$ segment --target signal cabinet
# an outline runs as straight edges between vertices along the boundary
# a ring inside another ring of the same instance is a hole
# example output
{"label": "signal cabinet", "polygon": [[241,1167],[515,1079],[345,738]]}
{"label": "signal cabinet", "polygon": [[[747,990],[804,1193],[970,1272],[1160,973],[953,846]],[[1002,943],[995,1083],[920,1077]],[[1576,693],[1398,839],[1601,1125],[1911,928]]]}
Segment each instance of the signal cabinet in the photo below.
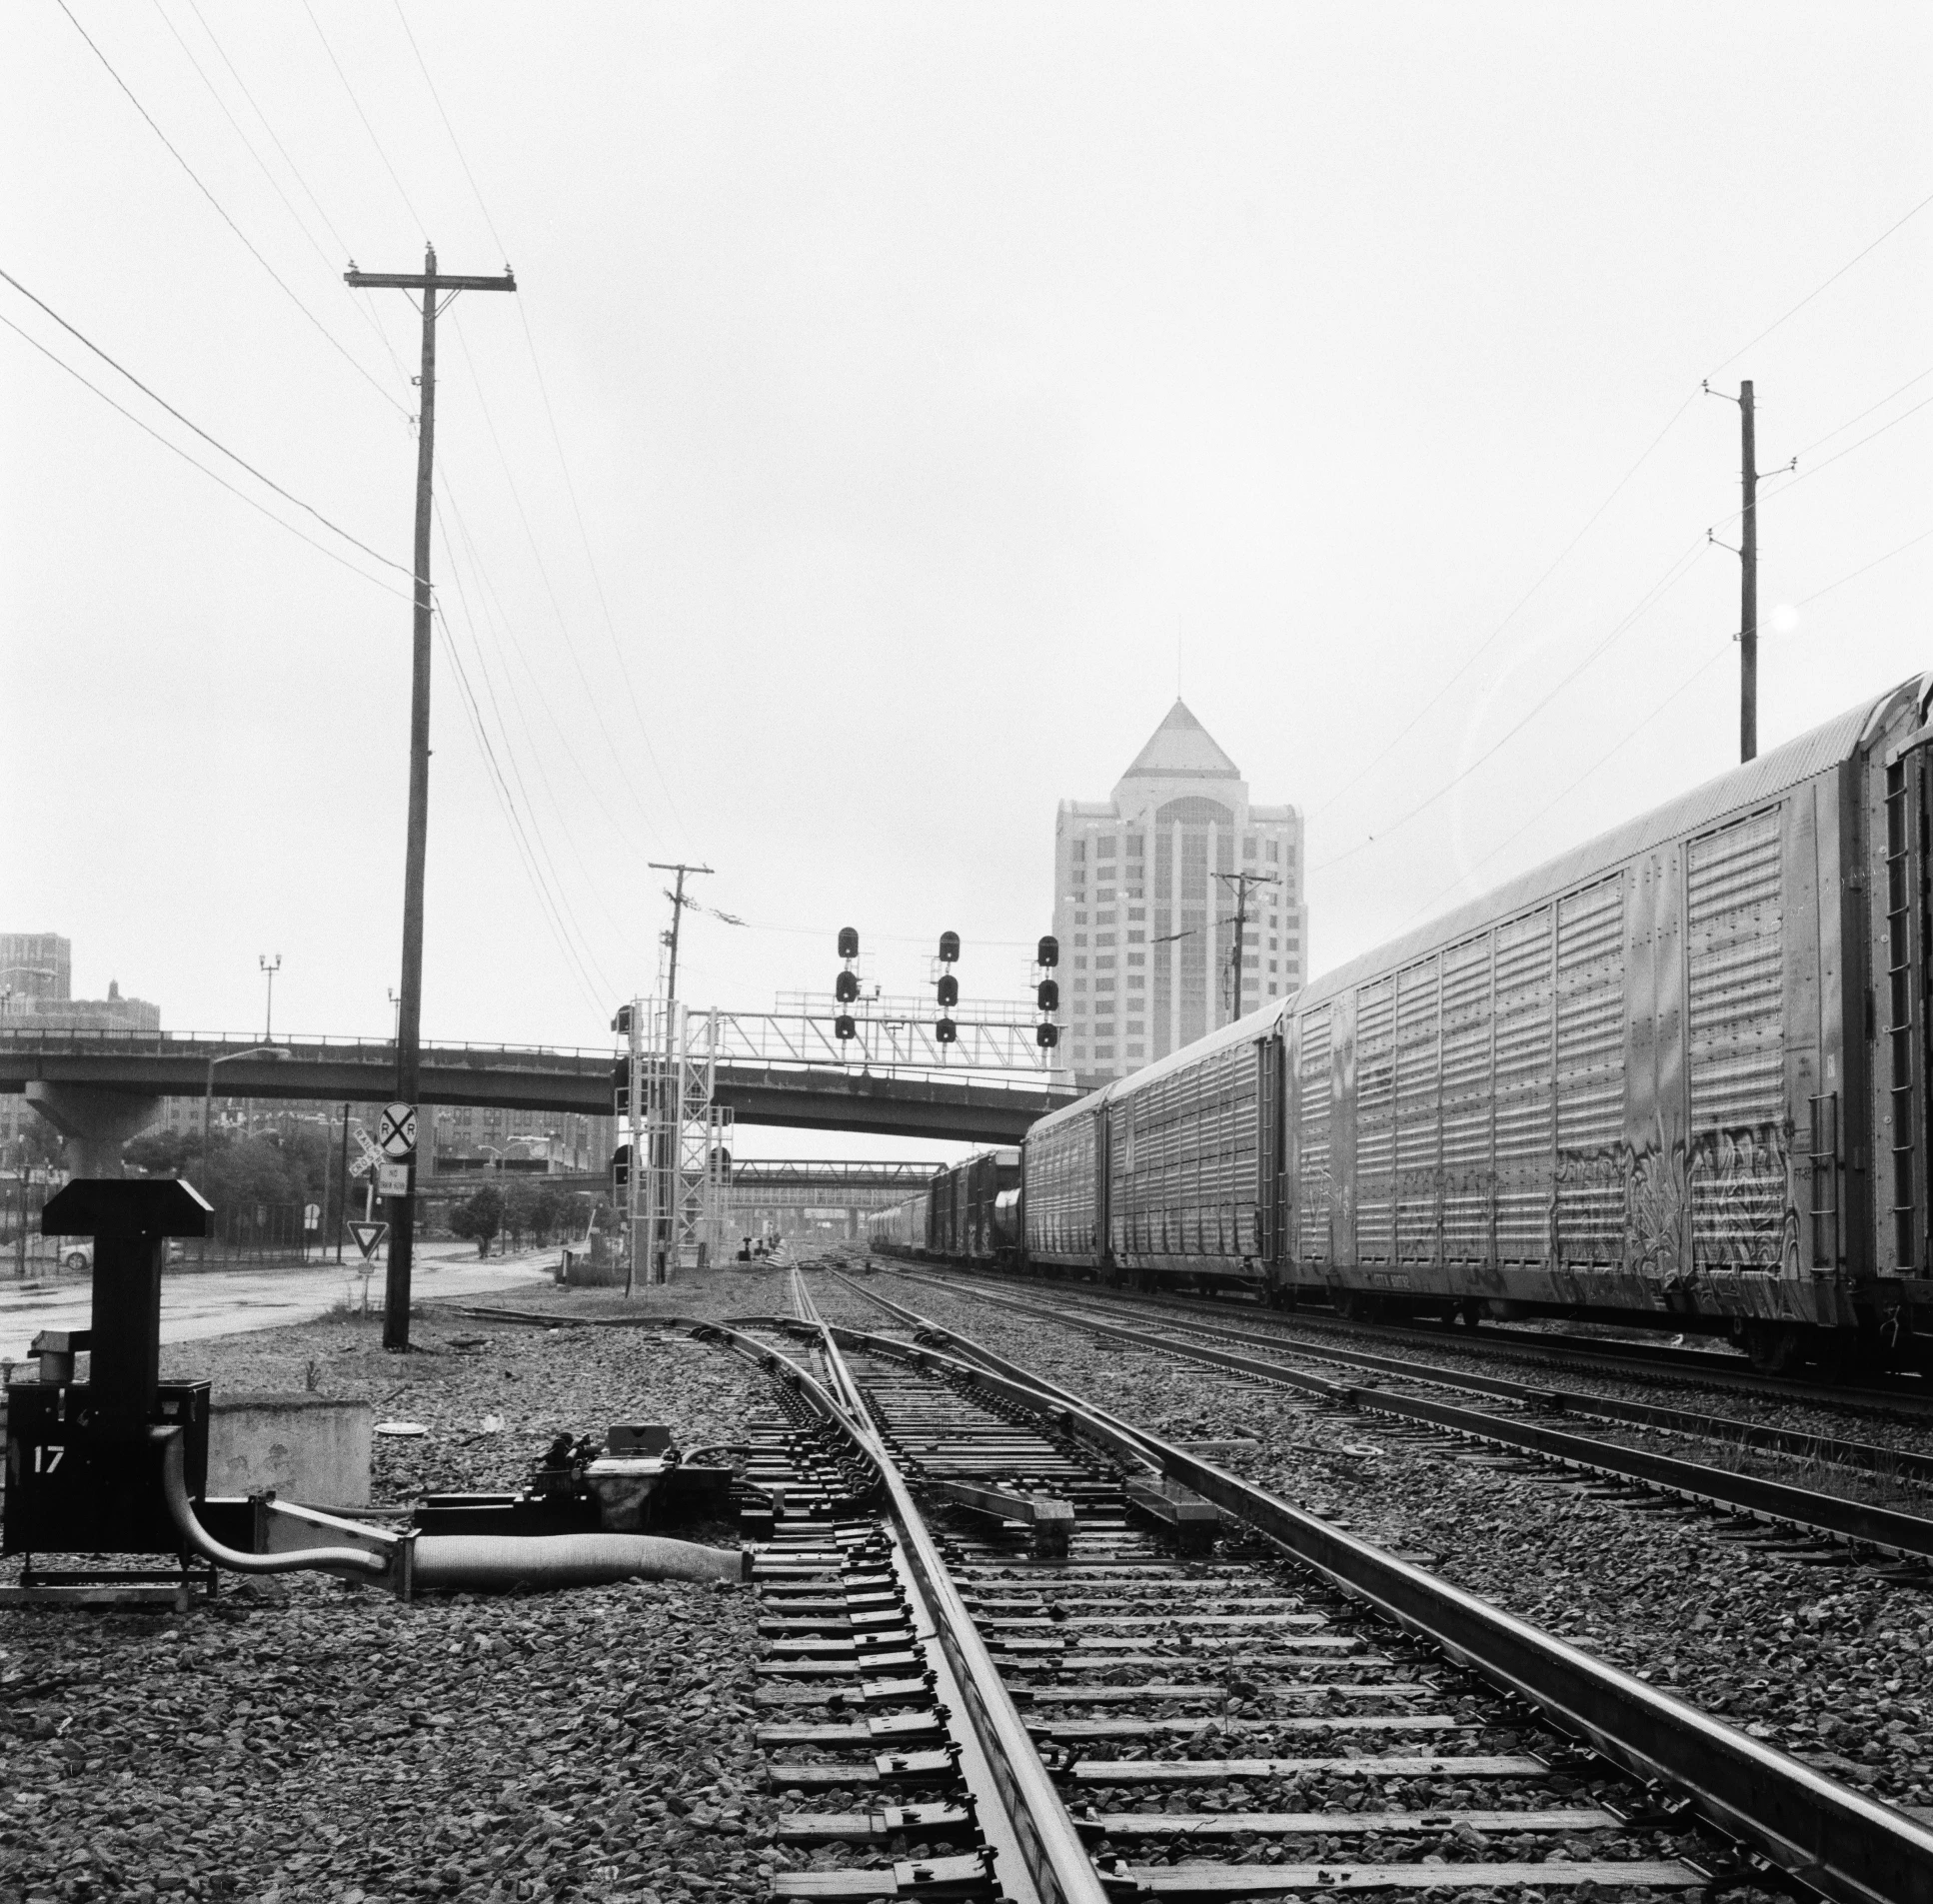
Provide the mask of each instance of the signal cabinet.
{"label": "signal cabinet", "polygon": [[[12,1382],[7,1389],[6,1497],[0,1554],[94,1553],[181,1553],[183,1543],[167,1510],[162,1484],[161,1449],[150,1440],[105,1439],[96,1433],[91,1383]],[[211,1384],[202,1382],[158,1384],[152,1420],[155,1426],[181,1426],[186,1486],[191,1500],[200,1501],[206,1493]]]}

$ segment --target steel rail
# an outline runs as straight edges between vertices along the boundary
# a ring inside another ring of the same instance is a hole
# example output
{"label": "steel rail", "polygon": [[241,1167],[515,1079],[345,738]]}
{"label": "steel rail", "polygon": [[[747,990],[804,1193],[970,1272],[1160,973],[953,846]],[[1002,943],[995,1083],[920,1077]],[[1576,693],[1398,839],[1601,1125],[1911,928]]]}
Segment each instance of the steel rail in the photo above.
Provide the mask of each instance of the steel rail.
{"label": "steel rail", "polygon": [[[1681,1385],[1713,1387],[1790,1403],[1798,1401],[1862,1412],[1916,1417],[1933,1414],[1933,1386],[1924,1377],[1883,1372],[1853,1386],[1794,1376],[1774,1376],[1755,1371],[1745,1358],[1661,1344],[1532,1332],[1505,1326],[1453,1337],[1458,1351],[1517,1360],[1534,1365],[1562,1365],[1615,1378],[1661,1380]],[[1300,1326],[1402,1343],[1449,1334],[1447,1330],[1420,1325],[1396,1325],[1296,1307],[1288,1311]],[[1172,1288],[1159,1288],[1151,1297],[1195,1311],[1228,1306]],[[957,1274],[1009,1283],[1021,1279],[986,1262],[951,1265]],[[1122,1300],[1138,1300],[1126,1292],[1097,1286],[1097,1292]],[[1256,1299],[1264,1294],[1259,1283],[1250,1286]]]}
{"label": "steel rail", "polygon": [[[1009,1833],[1034,1887],[1046,1904],[1107,1904],[1106,1891],[931,1533],[902,1471],[875,1428],[831,1330],[815,1313],[815,1320],[781,1319],[781,1324],[818,1342],[827,1358],[833,1386],[728,1323],[694,1324],[694,1332],[722,1339],[795,1387],[821,1417],[841,1429],[881,1479],[907,1564],[931,1617],[934,1636],[962,1694],[965,1713],[991,1776]],[[798,1293],[813,1306],[801,1278]]]}
{"label": "steel rail", "polygon": [[966,1337],[842,1276],[858,1294],[933,1341],[948,1343],[966,1360],[1033,1392],[1034,1402],[1071,1431],[1110,1445],[1129,1440],[1170,1476],[1267,1536],[1280,1547],[1495,1684],[1539,1709],[1560,1727],[1643,1780],[1662,1779],[1689,1795],[1702,1818],[1838,1904],[1933,1904],[1933,1830],[1681,1700],[1580,1651],[1508,1613],[1119,1418]]}
{"label": "steel rail", "polygon": [[[1555,1412],[1649,1426],[1751,1448],[1883,1473],[1890,1471],[1933,1482],[1933,1456],[1806,1431],[1777,1428],[1729,1417],[1634,1402],[1445,1367],[1441,1365],[1295,1339],[1259,1329],[1242,1330],[1193,1319],[1190,1311],[1167,1318],[1169,1325],[1224,1342],[1244,1343],[1267,1352],[1341,1364],[1448,1388],[1508,1399]],[[943,1278],[898,1268],[896,1274],[937,1287],[948,1287]]]}
{"label": "steel rail", "polygon": [[1496,1445],[1524,1449],[1581,1469],[1641,1482],[1718,1506],[1759,1514],[1916,1561],[1933,1561],[1933,1520],[1777,1481],[1419,1397],[1393,1395],[1377,1389],[1330,1381],[1263,1357],[1178,1340],[1076,1312],[1047,1309],[1012,1296],[978,1291],[983,1300],[1153,1352],[1170,1354],[1288,1386],[1339,1405],[1416,1420]]}

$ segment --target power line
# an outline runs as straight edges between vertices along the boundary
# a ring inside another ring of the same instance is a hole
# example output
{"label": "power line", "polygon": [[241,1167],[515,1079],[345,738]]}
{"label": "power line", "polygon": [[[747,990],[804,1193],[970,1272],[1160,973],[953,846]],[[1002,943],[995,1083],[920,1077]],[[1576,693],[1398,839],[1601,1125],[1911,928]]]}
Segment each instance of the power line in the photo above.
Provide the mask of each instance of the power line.
{"label": "power line", "polygon": [[428,228],[411,201],[405,187],[391,162],[328,40],[309,0],[303,0],[304,8],[319,40],[378,156],[389,175],[419,233],[428,238]]}
{"label": "power line", "polygon": [[[556,940],[595,1009],[603,1008],[595,981],[561,932],[559,920],[549,903],[530,844],[497,760],[447,618],[439,606],[435,616],[444,638],[446,653],[458,677],[474,737],[478,743],[525,868]],[[607,983],[604,998],[614,995]]]}
{"label": "power line", "polygon": [[495,245],[500,254],[508,254],[496,227],[420,49],[400,0],[395,0],[395,9],[399,23],[410,46],[424,80]]}
{"label": "power line", "polygon": [[[686,828],[670,782],[658,758],[616,626],[546,382],[524,298],[519,300],[518,310],[537,385],[580,538],[608,634],[647,759],[665,795],[674,824],[682,834]],[[400,1],[394,0],[395,10],[430,95],[492,239],[500,251],[507,250]]]}
{"label": "power line", "polygon": [[1885,406],[1928,377],[1933,375],[1933,367],[1929,367],[1908,380],[1884,397],[1862,410],[1810,444],[1801,448],[1796,456],[1801,461],[1822,445]]}
{"label": "power line", "polygon": [[1669,567],[1662,578],[1619,623],[1490,747],[1428,796],[1363,841],[1308,869],[1311,874],[1324,872],[1372,846],[1423,813],[1477,771],[1521,731],[1568,686],[1686,577],[1710,544],[1700,536]]}
{"label": "power line", "polygon": [[343,346],[266,259],[165,134],[67,5],[67,0],[55,1],[107,72],[194,185],[255,260],[325,340],[380,396],[406,417],[409,411]]}
{"label": "power line", "polygon": [[275,493],[306,512],[325,527],[377,561],[405,576],[413,576],[410,568],[383,555],[249,463],[176,408],[1,266],[0,279],[15,289],[95,355],[193,433]]}
{"label": "power line", "polygon": [[1902,554],[1933,536],[1933,528],[1914,536],[1908,541],[1802,598],[1793,607],[1804,607]]}
{"label": "power line", "polygon": [[[248,86],[246,81],[196,4],[196,0],[187,0],[190,10],[194,12],[203,32],[216,52],[294,179],[326,227],[339,249],[339,258],[346,260],[350,255],[350,247],[306,177]],[[387,332],[364,300],[352,298],[351,303],[358,316],[376,339],[392,366],[399,384],[408,383],[409,375],[402,363]],[[278,186],[277,191],[318,254],[327,264],[328,258]],[[227,110],[213,84],[189,54],[191,62],[195,64],[204,81],[246,145],[248,140]],[[275,183],[265,163],[250,144],[251,154]],[[340,287],[340,279],[331,265],[332,280]],[[414,424],[414,419],[406,409],[404,413],[407,420]],[[161,0],[155,0],[157,9],[161,9]],[[183,42],[183,52],[189,51]]]}
{"label": "power line", "polygon": [[[203,14],[196,0],[185,0],[206,36],[234,80],[299,185],[328,229],[344,258],[349,257],[351,248],[304,176]],[[363,309],[361,301],[356,301],[357,309]]]}
{"label": "power line", "polygon": [[1499,855],[1556,807],[1701,679],[1730,651],[1729,636],[1697,669],[1557,794],[1540,803],[1523,824],[1465,869],[1457,879],[1413,911],[1403,923],[1402,930],[1429,913],[1468,880],[1470,876]]}
{"label": "power line", "polygon": [[1923,198],[1776,320],[1707,374],[1715,377],[1784,325],[1929,206],[1933,204],[1933,193]]}
{"label": "power line", "polygon": [[1690,408],[1699,392],[1690,393],[1561,551],[1502,620],[1486,635],[1389,743],[1308,818],[1319,818],[1386,760],[1504,632],[1580,544]]}
{"label": "power line", "polygon": [[[478,617],[471,608],[458,551],[443,517],[445,510],[456,520],[461,535],[468,542],[469,532],[456,508],[446,480],[444,501],[438,505],[437,529],[443,539],[457,593],[508,760],[541,846],[544,838],[536,816],[536,804],[531,798],[492,673],[477,632]],[[510,690],[510,705],[517,710],[534,769],[579,868],[584,887],[589,890],[622,944],[632,936],[612,914],[604,896],[604,883],[595,877],[572,831],[567,810],[555,791],[524,710],[524,699]],[[473,554],[471,559],[479,584],[501,617],[503,610]],[[550,868],[553,887],[562,893],[565,883],[547,844],[543,855]],[[573,927],[589,954],[590,941],[567,903]]]}
{"label": "power line", "polygon": [[592,710],[596,724],[637,812],[654,839],[662,839],[659,828],[646,809],[604,716],[602,702],[591,684],[554,587],[482,385],[460,321],[451,321],[476,389],[479,406],[561,636]]}
{"label": "power line", "polygon": [[409,593],[363,571],[343,555],[272,512],[266,506],[200,462],[108,394],[13,321],[0,314],[0,322],[115,411],[209,479],[279,527],[292,534],[361,579],[401,599],[410,599]]}
{"label": "power line", "polygon": [[[1386,760],[1504,632],[1584,538],[1614,500],[1641,469],[1703,390],[1690,391],[1654,438],[1563,550],[1496,627],[1492,629],[1388,744],[1308,817],[1319,818]],[[1705,381],[1726,369],[1826,291],[1933,202],[1930,193],[1749,342],[1713,368]],[[1892,395],[1896,396],[1921,378],[1915,378]],[[1841,431],[1860,419],[1856,417],[1839,427]],[[1881,408],[1890,397],[1870,409]]]}

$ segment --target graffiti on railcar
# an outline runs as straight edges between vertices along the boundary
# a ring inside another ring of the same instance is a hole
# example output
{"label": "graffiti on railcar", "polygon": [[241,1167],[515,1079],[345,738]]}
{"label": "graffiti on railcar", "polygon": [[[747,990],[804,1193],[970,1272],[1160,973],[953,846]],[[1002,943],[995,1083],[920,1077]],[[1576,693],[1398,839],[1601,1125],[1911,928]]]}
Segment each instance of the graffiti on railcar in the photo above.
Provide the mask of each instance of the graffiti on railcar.
{"label": "graffiti on railcar", "polygon": [[1767,1122],[1665,1141],[1661,1131],[1656,1141],[1640,1148],[1621,1142],[1604,1150],[1559,1152],[1550,1206],[1552,1261],[1610,1259],[1607,1200],[1621,1191],[1621,1266],[1652,1280],[1672,1284],[1689,1271],[1780,1269],[1797,1273],[1800,1223],[1788,1190],[1792,1132],[1789,1124]]}

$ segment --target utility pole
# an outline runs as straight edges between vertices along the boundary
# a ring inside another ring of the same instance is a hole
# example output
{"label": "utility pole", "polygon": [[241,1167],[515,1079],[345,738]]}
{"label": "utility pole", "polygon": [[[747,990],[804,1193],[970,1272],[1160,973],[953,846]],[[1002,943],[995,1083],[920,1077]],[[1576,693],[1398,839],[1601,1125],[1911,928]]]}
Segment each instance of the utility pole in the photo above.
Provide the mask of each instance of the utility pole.
{"label": "utility pole", "polygon": [[653,870],[673,871],[677,875],[675,892],[667,895],[674,903],[674,914],[670,943],[670,958],[667,993],[669,1002],[676,1000],[680,925],[683,911],[687,903],[684,896],[686,875],[711,875],[715,871],[708,866],[679,863],[648,863]]}
{"label": "utility pole", "polygon": [[1245,948],[1246,902],[1250,886],[1280,885],[1278,876],[1246,873],[1216,873],[1216,880],[1234,884],[1236,894],[1235,933],[1230,958],[1229,1023],[1241,1015],[1241,984],[1242,960]]}
{"label": "utility pole", "polygon": [[[1738,404],[1741,421],[1741,541],[1737,551],[1741,563],[1740,652],[1740,764],[1752,761],[1757,755],[1757,585],[1758,545],[1756,511],[1758,474],[1756,467],[1754,383],[1744,379],[1735,399],[1704,384],[1704,392]],[[1797,457],[1775,474],[1797,467]],[[1708,530],[1708,541],[1716,543],[1715,533]]]}
{"label": "utility pole", "polygon": [[652,869],[675,872],[676,890],[669,894],[674,906],[665,1009],[664,1090],[670,1101],[670,1116],[660,1118],[658,1130],[647,1133],[651,1151],[653,1218],[653,1260],[647,1281],[670,1281],[668,1258],[674,1218],[672,1203],[683,1102],[682,1073],[678,1065],[676,1008],[679,945],[687,875],[713,875],[711,867],[684,863],[647,863]]}
{"label": "utility pole", "polygon": [[[429,763],[433,604],[430,575],[431,559],[437,317],[450,300],[465,290],[516,292],[515,276],[508,270],[500,277],[439,275],[434,247],[428,245],[421,274],[363,273],[352,266],[344,278],[352,288],[394,288],[422,293],[422,329],[414,565],[414,609],[410,763],[401,983],[396,1041],[398,1102],[416,1107],[419,1089],[421,996]],[[413,1249],[413,1156],[410,1189],[388,1199],[390,1226],[385,1296],[384,1347],[396,1351],[408,1351]]]}
{"label": "utility pole", "polygon": [[1742,514],[1741,529],[1741,588],[1740,759],[1742,764],[1754,760],[1757,752],[1757,558],[1754,384],[1748,379],[1740,385]]}

